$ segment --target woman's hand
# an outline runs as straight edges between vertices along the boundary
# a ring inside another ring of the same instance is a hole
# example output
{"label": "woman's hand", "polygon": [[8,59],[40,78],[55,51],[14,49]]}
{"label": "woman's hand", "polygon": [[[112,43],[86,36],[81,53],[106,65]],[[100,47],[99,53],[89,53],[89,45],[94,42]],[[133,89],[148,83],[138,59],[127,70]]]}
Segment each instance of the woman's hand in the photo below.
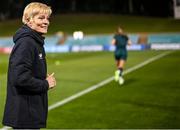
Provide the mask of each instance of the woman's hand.
{"label": "woman's hand", "polygon": [[51,89],[55,87],[56,85],[56,80],[54,76],[54,73],[53,73],[49,75],[48,73],[46,80],[47,80],[49,85],[49,89]]}

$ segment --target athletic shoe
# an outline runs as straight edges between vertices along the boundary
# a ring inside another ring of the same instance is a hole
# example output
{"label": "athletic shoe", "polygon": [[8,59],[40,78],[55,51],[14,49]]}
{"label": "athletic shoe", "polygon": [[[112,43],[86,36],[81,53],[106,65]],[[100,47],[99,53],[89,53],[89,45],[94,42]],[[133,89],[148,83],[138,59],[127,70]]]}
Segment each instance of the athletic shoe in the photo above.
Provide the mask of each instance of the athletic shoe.
{"label": "athletic shoe", "polygon": [[118,70],[116,71],[115,72],[114,80],[117,82],[119,79],[119,77],[120,71]]}
{"label": "athletic shoe", "polygon": [[122,76],[120,76],[119,79],[119,83],[120,85],[124,84],[124,80]]}

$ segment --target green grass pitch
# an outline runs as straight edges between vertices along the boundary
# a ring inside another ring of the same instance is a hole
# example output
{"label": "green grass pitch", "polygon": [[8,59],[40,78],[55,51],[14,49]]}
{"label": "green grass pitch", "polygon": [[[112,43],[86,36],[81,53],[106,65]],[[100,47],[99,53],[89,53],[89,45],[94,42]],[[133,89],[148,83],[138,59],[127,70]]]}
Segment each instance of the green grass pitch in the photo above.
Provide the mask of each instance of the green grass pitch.
{"label": "green grass pitch", "polygon": [[[113,81],[103,86],[64,105],[49,111],[47,128],[52,129],[60,128],[65,129],[74,128],[81,129],[79,128],[88,129],[86,128],[94,129],[101,128],[101,129],[138,128],[151,128],[149,129],[160,128],[169,129],[180,128],[180,103],[179,105],[180,97],[180,70],[179,63],[180,51],[173,51],[173,52],[130,73],[124,76],[125,80],[125,84],[121,87],[117,82]],[[49,91],[49,106],[70,96],[77,93],[110,77],[113,75],[116,68],[112,52],[82,52],[80,53],[75,53],[47,54],[48,70],[49,73],[54,72],[57,79],[57,87],[53,90]],[[6,83],[7,69],[8,55],[0,54],[0,101],[1,105],[0,110],[0,121],[2,120],[6,91]],[[166,51],[130,51],[125,70],[126,70],[148,59],[163,53]],[[60,65],[56,65],[57,61],[59,61]],[[4,127],[0,123],[0,128]]]}

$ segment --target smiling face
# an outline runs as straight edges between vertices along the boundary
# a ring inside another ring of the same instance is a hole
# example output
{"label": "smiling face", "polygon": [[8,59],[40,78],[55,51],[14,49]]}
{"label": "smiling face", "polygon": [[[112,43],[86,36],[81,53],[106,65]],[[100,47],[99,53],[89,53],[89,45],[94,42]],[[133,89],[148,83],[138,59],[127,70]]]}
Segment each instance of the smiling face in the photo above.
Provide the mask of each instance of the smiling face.
{"label": "smiling face", "polygon": [[51,8],[48,6],[44,4],[37,2],[33,2],[29,4],[25,7],[23,14],[22,21],[22,22],[27,25],[32,29],[42,34],[48,33],[47,32],[49,24],[49,18],[52,12]]}
{"label": "smiling face", "polygon": [[27,24],[30,28],[42,34],[48,33],[47,32],[49,24],[49,15],[44,13],[39,13],[41,14],[38,14],[31,18]]}

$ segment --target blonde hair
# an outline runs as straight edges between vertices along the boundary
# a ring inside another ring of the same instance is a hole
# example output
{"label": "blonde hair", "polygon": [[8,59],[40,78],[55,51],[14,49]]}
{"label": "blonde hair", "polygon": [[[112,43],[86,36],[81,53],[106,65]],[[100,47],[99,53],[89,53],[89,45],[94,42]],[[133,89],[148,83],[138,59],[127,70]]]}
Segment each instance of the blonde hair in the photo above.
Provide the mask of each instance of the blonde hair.
{"label": "blonde hair", "polygon": [[29,4],[25,7],[23,14],[22,21],[24,24],[27,24],[29,20],[35,16],[36,15],[40,13],[44,13],[49,15],[50,16],[52,12],[51,7],[46,5],[46,4],[41,3],[37,2],[33,2]]}

